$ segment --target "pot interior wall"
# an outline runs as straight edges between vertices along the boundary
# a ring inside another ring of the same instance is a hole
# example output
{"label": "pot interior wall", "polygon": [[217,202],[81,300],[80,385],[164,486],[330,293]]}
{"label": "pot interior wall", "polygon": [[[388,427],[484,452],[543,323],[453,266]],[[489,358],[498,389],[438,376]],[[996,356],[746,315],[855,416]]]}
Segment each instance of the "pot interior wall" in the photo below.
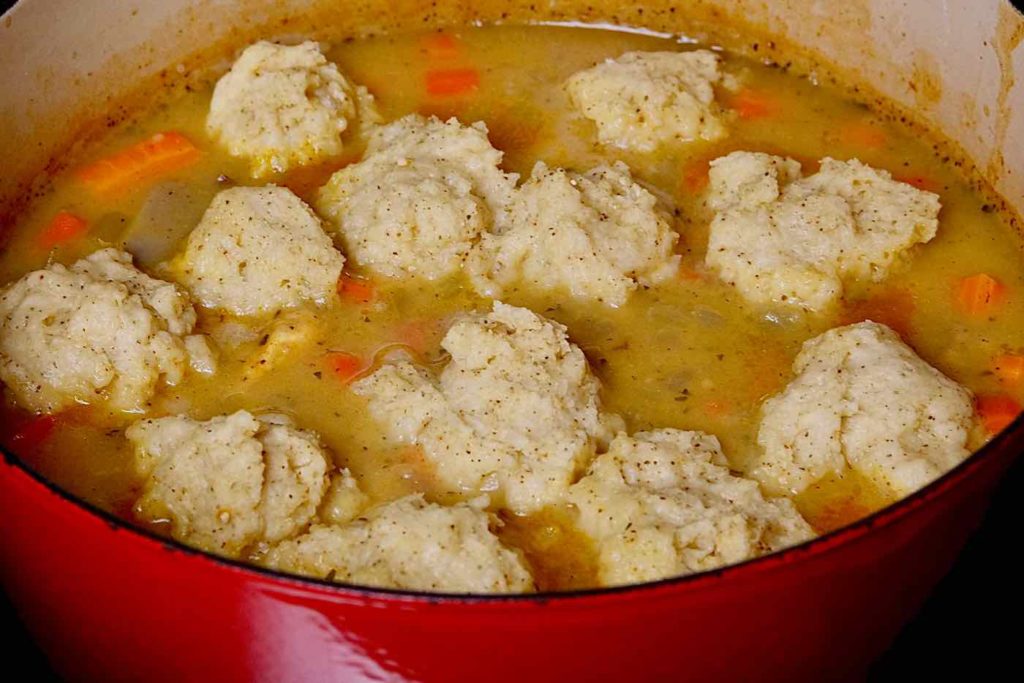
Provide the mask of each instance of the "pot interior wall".
{"label": "pot interior wall", "polygon": [[801,59],[799,66],[819,75],[838,74],[867,93],[884,95],[960,144],[965,154],[1019,213],[1024,207],[1024,82],[1014,75],[1024,71],[1024,20],[1006,0],[925,0],[895,3],[887,0],[847,0],[841,3],[812,0],[652,0],[640,4],[597,0],[508,1],[340,0],[137,0],[131,3],[111,3],[100,0],[22,0],[0,22],[0,116],[6,161],[0,184],[0,207],[12,208],[43,169],[59,165],[61,152],[140,103],[140,95],[181,79],[193,66],[226,61],[237,46],[256,35],[351,34],[477,21],[560,21],[609,22],[689,35],[769,58]]}

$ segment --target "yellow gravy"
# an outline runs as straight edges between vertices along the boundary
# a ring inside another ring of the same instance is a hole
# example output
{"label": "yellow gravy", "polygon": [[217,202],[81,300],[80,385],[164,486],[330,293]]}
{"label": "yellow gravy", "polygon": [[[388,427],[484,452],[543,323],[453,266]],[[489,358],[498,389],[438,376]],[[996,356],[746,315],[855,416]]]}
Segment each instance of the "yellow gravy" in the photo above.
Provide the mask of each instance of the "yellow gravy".
{"label": "yellow gravy", "polygon": [[[457,29],[438,42],[436,33],[399,35],[335,44],[328,54],[350,78],[372,90],[386,121],[414,111],[488,122],[493,144],[505,152],[505,169],[527,175],[536,160],[581,169],[620,158],[675,211],[684,275],[669,283],[637,293],[619,310],[525,290],[511,291],[504,299],[564,323],[603,383],[604,406],[623,415],[630,430],[664,427],[702,430],[718,435],[735,470],[742,471],[754,453],[758,410],[763,399],[784,387],[801,342],[832,327],[870,317],[895,327],[923,358],[977,393],[1024,394],[999,382],[992,370],[993,358],[1024,348],[1024,266],[1019,238],[933,142],[836,91],[770,66],[725,54],[726,70],[771,96],[772,116],[732,121],[730,137],[718,144],[697,143],[652,155],[635,155],[594,145],[592,125],[573,116],[559,84],[571,73],[628,50],[688,49],[677,41],[631,33],[567,27],[507,26]],[[811,163],[824,156],[859,159],[940,193],[943,206],[939,234],[884,283],[858,287],[834,316],[807,316],[752,307],[702,268],[709,217],[701,199],[701,163],[738,148],[783,153]],[[305,314],[316,330],[314,342],[294,348],[261,373],[251,368],[273,324],[273,320],[232,320],[202,312],[200,328],[220,341],[219,371],[212,377],[193,375],[179,386],[164,389],[151,404],[151,416],[183,412],[201,419],[242,409],[288,413],[303,427],[318,432],[339,463],[350,468],[373,500],[388,500],[416,490],[446,501],[458,495],[440,489],[416,451],[389,443],[357,397],[324,364],[331,351],[351,353],[369,362],[399,345],[429,364],[444,364],[439,341],[451,316],[488,307],[461,275],[440,282],[371,280],[377,294],[366,304],[342,298]],[[29,449],[6,428],[2,440],[45,477],[101,507],[129,517],[140,486],[123,433],[127,418],[82,406],[58,417],[45,441]],[[96,199],[68,173],[54,178],[51,191],[32,203],[13,228],[0,259],[0,282],[8,282],[52,259],[67,263],[119,239],[147,196],[148,186],[113,200]],[[222,176],[246,184],[245,165],[221,152],[203,132],[211,91],[207,86],[116,127],[73,162],[85,163],[163,130],[181,131],[202,149],[202,159],[175,178],[209,194]],[[529,518],[506,518],[501,534],[507,543],[522,548],[543,590],[594,585],[593,548],[575,531],[565,510],[548,510]],[[821,481],[796,503],[820,531],[836,528],[892,502],[892,496],[851,474]],[[1005,283],[1009,295],[997,315],[981,320],[965,318],[952,304],[957,279],[985,272]],[[425,70],[440,64],[479,70],[480,87],[470,96],[432,97],[423,88]],[[89,234],[46,253],[34,239],[58,210],[69,210],[90,222]],[[276,179],[308,200],[334,169],[358,156],[349,153],[343,160]],[[29,417],[8,403],[2,408],[6,425],[23,424]]]}

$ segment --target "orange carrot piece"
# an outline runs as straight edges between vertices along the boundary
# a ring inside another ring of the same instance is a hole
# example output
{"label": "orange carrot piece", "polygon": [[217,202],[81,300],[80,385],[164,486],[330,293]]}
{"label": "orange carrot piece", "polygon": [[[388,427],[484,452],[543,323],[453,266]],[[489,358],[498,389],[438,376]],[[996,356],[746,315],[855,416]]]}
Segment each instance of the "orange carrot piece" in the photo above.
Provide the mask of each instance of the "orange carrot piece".
{"label": "orange carrot piece", "polygon": [[1024,355],[1018,354],[1004,354],[999,356],[994,360],[993,367],[994,372],[1001,382],[1010,386],[1017,386],[1024,382]]}
{"label": "orange carrot piece", "polygon": [[428,71],[426,75],[426,87],[427,93],[433,96],[452,96],[466,94],[476,90],[480,84],[480,72],[474,68],[455,68],[453,69],[440,69]]}
{"label": "orange carrot piece", "polygon": [[457,56],[461,53],[462,47],[461,41],[450,33],[432,33],[421,38],[421,46],[428,58],[435,60],[440,60],[451,59]]}
{"label": "orange carrot piece", "polygon": [[334,376],[346,384],[350,382],[364,370],[365,364],[361,358],[353,354],[337,351],[327,353],[324,358],[325,364]]}
{"label": "orange carrot piece", "polygon": [[884,148],[888,141],[888,134],[878,126],[866,121],[856,121],[840,127],[839,132],[839,137],[842,142],[848,145],[862,149],[875,150]]}
{"label": "orange carrot piece", "polygon": [[74,175],[98,194],[116,194],[132,188],[147,184],[190,165],[200,158],[200,150],[183,135],[174,131],[157,134],[148,139],[125,148],[103,159],[79,168]]}
{"label": "orange carrot piece", "polygon": [[368,280],[354,277],[348,274],[343,272],[339,278],[337,286],[338,292],[342,299],[354,303],[366,304],[372,301],[376,295],[376,290],[373,284]]}
{"label": "orange carrot piece", "polygon": [[88,232],[88,225],[86,221],[75,214],[62,210],[57,213],[46,228],[38,235],[38,245],[44,249],[48,250],[82,236]]}
{"label": "orange carrot piece", "polygon": [[747,87],[741,90],[731,97],[728,105],[736,111],[740,118],[747,120],[755,120],[771,118],[779,115],[782,111],[782,104],[774,95],[766,91]]}
{"label": "orange carrot piece", "polygon": [[980,317],[991,314],[1002,304],[1006,296],[1006,287],[996,279],[985,273],[981,273],[963,278],[958,283],[956,294],[956,303],[962,312],[973,317]]}
{"label": "orange carrot piece", "polygon": [[976,410],[986,431],[993,435],[999,433],[1012,423],[1022,411],[1022,406],[1012,398],[1004,395],[981,395],[976,398]]}

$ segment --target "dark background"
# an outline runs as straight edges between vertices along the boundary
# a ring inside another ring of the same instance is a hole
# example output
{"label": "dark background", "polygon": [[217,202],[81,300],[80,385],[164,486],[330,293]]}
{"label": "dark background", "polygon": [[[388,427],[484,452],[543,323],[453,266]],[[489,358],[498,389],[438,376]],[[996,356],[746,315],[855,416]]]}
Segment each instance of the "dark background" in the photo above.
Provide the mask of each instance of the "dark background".
{"label": "dark background", "polygon": [[[1024,497],[1024,461],[1020,461],[1010,472],[997,495],[982,527],[970,542],[952,571],[942,582],[916,619],[907,626],[892,647],[871,668],[869,681],[887,681],[911,677],[915,681],[931,674],[945,678],[958,671],[973,671],[970,680],[987,680],[986,671],[1000,671],[999,679],[1019,679],[1024,615],[1024,575],[1017,560],[1024,534],[1024,515],[1021,508]],[[0,593],[0,661],[4,671],[22,681],[56,681],[44,658],[24,631],[6,596]],[[8,0],[0,0],[0,11],[13,4]],[[1024,0],[1015,0],[1014,4],[1020,9]]]}

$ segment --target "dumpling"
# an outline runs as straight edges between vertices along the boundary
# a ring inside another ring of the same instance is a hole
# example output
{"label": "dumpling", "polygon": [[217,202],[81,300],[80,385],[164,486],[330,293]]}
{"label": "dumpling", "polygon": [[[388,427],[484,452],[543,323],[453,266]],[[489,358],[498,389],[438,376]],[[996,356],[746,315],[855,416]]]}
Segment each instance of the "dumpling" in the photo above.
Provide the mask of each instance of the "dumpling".
{"label": "dumpling", "polygon": [[136,511],[145,520],[169,519],[173,536],[184,543],[226,556],[235,556],[257,543],[274,543],[299,533],[312,520],[328,486],[329,458],[314,434],[296,428],[285,418],[268,416],[258,419],[245,410],[201,422],[184,416],[141,420],[128,428],[125,435],[135,448],[136,468],[146,481]]}
{"label": "dumpling", "polygon": [[197,315],[186,293],[174,284],[152,278],[135,268],[128,252],[104,248],[68,267],[56,263],[28,274],[0,292],[0,377],[23,407],[50,413],[78,403],[104,402],[116,410],[141,411],[161,384],[177,384],[192,364],[202,372],[213,372],[215,363],[204,336],[192,335]]}
{"label": "dumpling", "polygon": [[533,511],[558,500],[594,454],[597,444],[608,439],[617,420],[600,412],[599,383],[592,375],[583,353],[568,341],[564,327],[526,310],[496,302],[491,313],[464,317],[451,326],[441,344],[452,357],[438,379],[407,361],[388,362],[369,376],[353,384],[353,391],[367,398],[372,413],[394,440],[421,446],[427,460],[435,466],[440,481],[455,492],[492,492],[498,503],[518,512]]}
{"label": "dumpling", "polygon": [[757,441],[762,452],[752,473],[772,490],[797,494],[826,475],[840,475],[850,467],[896,497],[906,496],[960,463],[969,455],[968,440],[973,424],[973,403],[971,393],[920,358],[889,328],[869,321],[831,330],[805,343],[793,365],[795,377],[783,391],[764,402]]}
{"label": "dumpling", "polygon": [[601,143],[641,152],[649,152],[666,143],[719,139],[726,135],[726,129],[719,116],[714,97],[714,86],[722,79],[718,56],[706,49],[687,52],[630,52],[575,74],[564,85],[573,105],[587,118],[596,123],[598,139]]}
{"label": "dumpling", "polygon": [[316,525],[300,537],[279,544],[268,553],[264,563],[273,568],[341,582],[388,588],[455,593],[503,593],[532,591],[534,587],[531,574],[519,554],[503,546],[489,527],[497,522],[488,513],[471,504],[443,506],[426,502],[419,493],[369,509],[357,518],[344,524]]}
{"label": "dumpling", "polygon": [[175,265],[185,284],[203,305],[241,315],[272,313],[310,301],[322,303],[334,295],[345,260],[341,253],[336,250],[317,217],[304,202],[285,187],[267,186],[263,187],[237,187],[222,191],[214,199],[200,222],[189,236],[183,254]]}
{"label": "dumpling", "polygon": [[502,153],[490,145],[485,124],[463,125],[453,118],[447,121],[410,115],[373,132],[364,160],[338,171],[320,191],[317,206],[339,236],[348,254],[357,264],[389,277],[421,276],[432,280],[459,271],[472,245],[501,218],[515,185],[516,176],[501,171]]}
{"label": "dumpling", "polygon": [[676,275],[680,258],[673,253],[679,235],[671,228],[670,219],[653,195],[634,181],[626,165],[599,166],[581,174],[537,164],[530,179],[517,191],[509,207],[508,226],[485,234],[474,249],[468,267],[474,285],[479,292],[495,298],[521,282],[542,290],[564,289],[576,297],[614,306],[622,305],[637,287],[657,284]]}
{"label": "dumpling", "polygon": [[787,498],[764,498],[756,482],[731,474],[716,438],[702,433],[665,429],[632,435],[618,434],[607,453],[597,456],[588,474],[570,489],[566,499],[578,509],[578,526],[597,544],[599,577],[603,585],[631,584],[712,569],[793,545],[813,537],[813,531]]}
{"label": "dumpling", "polygon": [[938,228],[939,196],[893,180],[888,172],[868,167],[857,160],[841,161],[825,158],[818,173],[801,178],[799,163],[792,159],[751,152],[735,152],[711,162],[708,204],[715,213],[710,229],[706,263],[749,300],[756,303],[793,305],[812,310],[824,310],[842,297],[844,280],[855,279],[882,280],[905,251],[934,237]]}
{"label": "dumpling", "polygon": [[259,178],[339,155],[342,151],[344,138],[350,136],[357,123],[367,124],[378,120],[373,98],[365,88],[350,83],[333,63],[328,62],[314,41],[290,46],[261,41],[246,48],[229,71],[215,86],[206,125],[208,134],[223,145],[231,155],[249,160],[253,177]]}

